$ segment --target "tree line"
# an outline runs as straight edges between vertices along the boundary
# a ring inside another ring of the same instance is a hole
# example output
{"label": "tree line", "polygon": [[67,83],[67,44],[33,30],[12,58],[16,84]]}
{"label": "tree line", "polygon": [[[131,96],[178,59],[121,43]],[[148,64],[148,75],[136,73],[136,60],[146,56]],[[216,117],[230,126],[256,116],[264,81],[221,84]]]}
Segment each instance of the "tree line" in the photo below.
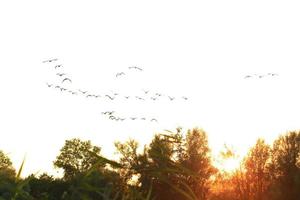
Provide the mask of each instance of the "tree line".
{"label": "tree line", "polygon": [[63,177],[59,178],[51,176],[45,173],[40,175],[31,175],[21,179],[22,167],[26,160],[18,170],[14,169],[9,158],[4,152],[0,150],[0,200],[115,200],[267,200],[300,200],[300,131],[291,131],[279,136],[272,145],[268,145],[263,139],[258,139],[256,143],[250,150],[241,163],[239,168],[231,172],[227,172],[217,169],[213,163],[207,135],[203,129],[195,128],[185,131],[178,127],[175,132],[156,134],[149,145],[145,145],[140,152],[137,141],[131,139],[125,142],[115,142],[116,151],[119,155],[119,160],[114,160],[106,158],[101,155],[101,148],[92,144],[91,141],[84,141],[77,138],[66,140],[59,154],[53,162],[55,168],[63,169]]}

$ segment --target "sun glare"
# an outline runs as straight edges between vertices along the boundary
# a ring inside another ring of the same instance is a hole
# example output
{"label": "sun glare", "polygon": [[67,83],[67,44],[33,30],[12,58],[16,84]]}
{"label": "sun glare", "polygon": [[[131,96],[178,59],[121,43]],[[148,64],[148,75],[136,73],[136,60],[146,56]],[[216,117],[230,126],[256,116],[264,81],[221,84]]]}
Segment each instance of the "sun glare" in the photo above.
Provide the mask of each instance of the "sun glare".
{"label": "sun glare", "polygon": [[220,164],[219,162],[218,168],[223,171],[228,172],[232,172],[237,169],[240,165],[240,160],[237,158],[227,158],[229,159],[224,159]]}

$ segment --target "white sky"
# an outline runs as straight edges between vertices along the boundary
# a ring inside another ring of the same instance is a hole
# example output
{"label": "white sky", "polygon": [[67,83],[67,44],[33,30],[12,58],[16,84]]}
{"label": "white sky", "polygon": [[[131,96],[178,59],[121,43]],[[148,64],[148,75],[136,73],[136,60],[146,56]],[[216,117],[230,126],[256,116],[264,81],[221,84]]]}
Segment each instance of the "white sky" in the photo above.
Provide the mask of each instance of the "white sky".
{"label": "white sky", "polygon": [[[24,174],[47,171],[54,174],[52,162],[58,154],[66,139],[77,137],[92,140],[93,144],[103,147],[103,154],[109,157],[114,151],[113,141],[118,140],[124,141],[130,137],[137,139],[143,144],[149,143],[153,133],[166,129],[174,130],[178,125],[186,128],[201,127],[208,133],[210,145],[216,155],[224,143],[231,145],[241,154],[259,137],[263,137],[270,142],[280,134],[288,130],[298,129],[300,124],[299,66],[300,40],[300,4],[296,1],[213,1],[165,1],[159,0],[145,1],[141,0],[79,1],[38,0],[34,1],[11,1],[0,2],[0,128],[0,149],[9,154],[17,169],[27,153]],[[187,96],[189,100],[146,102],[119,100],[113,101],[89,99],[79,96],[68,95],[47,87],[45,83],[59,83],[56,72],[66,72],[74,81],[69,88],[80,88],[99,93],[114,91],[124,94],[142,95],[141,88],[178,97]],[[153,116],[159,119],[159,123],[136,121],[114,122],[104,118],[100,112],[112,109],[123,115]],[[117,80],[114,74],[121,71],[128,71],[128,67],[136,65],[144,69],[141,73],[131,73]],[[260,79],[244,79],[245,74],[255,74],[278,73],[279,76]],[[58,63],[64,65],[63,69],[53,70],[53,64],[42,64],[42,60],[58,57]]]}

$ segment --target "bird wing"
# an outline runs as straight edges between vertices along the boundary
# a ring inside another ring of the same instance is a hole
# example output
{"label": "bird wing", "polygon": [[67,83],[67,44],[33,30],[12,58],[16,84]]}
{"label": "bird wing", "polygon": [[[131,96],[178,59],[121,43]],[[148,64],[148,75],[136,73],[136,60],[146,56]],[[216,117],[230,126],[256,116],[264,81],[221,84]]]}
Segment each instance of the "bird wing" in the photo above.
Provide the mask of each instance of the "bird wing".
{"label": "bird wing", "polygon": [[71,79],[67,78],[64,78],[62,81],[62,83],[66,81],[72,82]]}

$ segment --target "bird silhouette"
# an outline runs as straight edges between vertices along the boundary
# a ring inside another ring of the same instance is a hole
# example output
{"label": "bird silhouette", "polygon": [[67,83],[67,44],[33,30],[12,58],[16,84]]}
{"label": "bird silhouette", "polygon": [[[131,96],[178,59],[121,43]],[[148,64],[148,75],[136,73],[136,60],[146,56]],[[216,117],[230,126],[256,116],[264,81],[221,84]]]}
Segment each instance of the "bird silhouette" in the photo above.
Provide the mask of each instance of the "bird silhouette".
{"label": "bird silhouette", "polygon": [[85,94],[89,91],[83,91],[79,89],[78,91],[82,93],[83,94]]}
{"label": "bird silhouette", "polygon": [[138,96],[135,97],[139,100],[146,100]]}
{"label": "bird silhouette", "polygon": [[63,73],[58,73],[55,75],[57,75],[61,77],[67,74]]}
{"label": "bird silhouette", "polygon": [[54,87],[56,88],[60,88],[60,86],[58,85],[56,86]]}
{"label": "bird silhouette", "polygon": [[113,111],[104,111],[106,112],[102,112],[102,114],[107,115],[111,115],[115,112]]}
{"label": "bird silhouette", "polygon": [[131,120],[136,120],[138,118],[134,117],[130,117]]}
{"label": "bird silhouette", "polygon": [[43,61],[43,63],[45,63],[50,62],[48,63],[53,62],[58,60],[56,57],[55,59],[51,59]]}
{"label": "bird silhouette", "polygon": [[273,76],[278,76],[278,74],[274,73],[268,73],[268,75]]}
{"label": "bird silhouette", "polygon": [[52,84],[46,83],[48,87],[52,87],[54,85]]}
{"label": "bird silhouette", "polygon": [[65,81],[70,81],[68,82],[72,83],[72,80],[69,78],[64,78],[62,81],[63,84]]}
{"label": "bird silhouette", "polygon": [[155,100],[154,101],[158,99],[154,97],[151,97],[151,100]]}
{"label": "bird silhouette", "polygon": [[86,98],[94,96],[90,94],[89,94],[85,96],[88,97]]}
{"label": "bird silhouette", "polygon": [[184,100],[188,100],[188,98],[184,96],[182,97]]}
{"label": "bird silhouette", "polygon": [[246,75],[244,78],[245,79],[253,77],[250,75]]}
{"label": "bird silhouette", "polygon": [[125,73],[123,72],[118,73],[116,74],[116,78],[120,76],[125,75]]}
{"label": "bird silhouette", "polygon": [[129,99],[131,97],[129,96],[123,96],[127,99]]}
{"label": "bird silhouette", "polygon": [[171,100],[169,101],[172,101],[176,98],[174,97],[169,96],[167,97]]}
{"label": "bird silhouette", "polygon": [[114,97],[112,97],[109,95],[105,95],[106,98],[107,96],[110,100],[114,100]]}
{"label": "bird silhouette", "polygon": [[61,87],[60,90],[62,91],[66,91],[68,89],[64,88]]}
{"label": "bird silhouette", "polygon": [[135,69],[141,71],[142,71],[144,70],[140,68],[135,66],[131,66],[133,67],[129,67],[129,69]]}
{"label": "bird silhouette", "polygon": [[54,68],[56,69],[62,67],[61,63],[60,65],[56,65]]}
{"label": "bird silhouette", "polygon": [[153,122],[157,122],[157,119],[153,118],[149,121]]}
{"label": "bird silhouette", "polygon": [[149,90],[143,90],[144,93],[147,94],[149,93]]}

